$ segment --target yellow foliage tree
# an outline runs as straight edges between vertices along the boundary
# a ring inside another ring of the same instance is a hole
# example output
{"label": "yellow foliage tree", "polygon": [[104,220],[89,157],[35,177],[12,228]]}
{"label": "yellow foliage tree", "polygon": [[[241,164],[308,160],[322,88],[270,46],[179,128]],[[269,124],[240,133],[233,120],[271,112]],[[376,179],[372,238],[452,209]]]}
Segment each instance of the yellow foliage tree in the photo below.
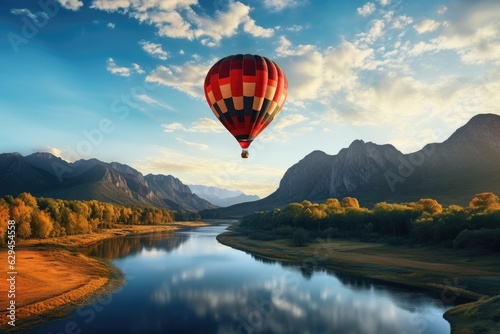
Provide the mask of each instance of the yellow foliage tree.
{"label": "yellow foliage tree", "polygon": [[483,192],[485,193],[476,194],[474,198],[470,201],[469,206],[474,209],[487,210],[493,210],[500,209],[500,200],[498,196],[491,192]]}
{"label": "yellow foliage tree", "polygon": [[439,204],[436,200],[428,198],[424,199],[421,199],[417,202],[415,203],[414,207],[418,210],[432,215],[433,214],[438,214],[443,212],[443,208],[441,204]]}
{"label": "yellow foliage tree", "polygon": [[10,213],[8,204],[2,199],[0,199],[0,244],[3,244],[4,240],[4,237],[7,230],[9,218],[10,218]]}
{"label": "yellow foliage tree", "polygon": [[50,216],[47,212],[43,211],[38,211],[34,216],[31,223],[32,231],[32,236],[36,238],[47,238],[50,234],[53,228],[53,222]]}
{"label": "yellow foliage tree", "polygon": [[330,209],[340,208],[341,206],[340,202],[335,198],[328,198],[325,203]]}
{"label": "yellow foliage tree", "polygon": [[342,200],[342,207],[349,208],[361,208],[357,199],[352,197],[344,197]]}

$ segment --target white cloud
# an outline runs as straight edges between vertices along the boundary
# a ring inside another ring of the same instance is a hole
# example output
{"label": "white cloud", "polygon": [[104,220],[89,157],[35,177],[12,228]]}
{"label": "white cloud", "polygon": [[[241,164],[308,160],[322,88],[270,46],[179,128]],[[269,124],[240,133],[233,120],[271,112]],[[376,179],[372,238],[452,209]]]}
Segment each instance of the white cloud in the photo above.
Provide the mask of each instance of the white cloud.
{"label": "white cloud", "polygon": [[368,43],[372,43],[385,34],[384,30],[385,24],[382,20],[378,19],[372,21],[372,25],[369,30],[366,36],[366,42]]}
{"label": "white cloud", "polygon": [[357,11],[359,15],[364,16],[368,16],[373,13],[376,9],[375,4],[373,3],[367,2],[361,7],[357,8]]}
{"label": "white cloud", "polygon": [[218,121],[211,119],[205,118],[201,118],[194,122],[193,122],[192,126],[186,129],[187,132],[195,132],[208,133],[210,132],[215,133],[224,132],[225,130],[224,126]]}
{"label": "white cloud", "polygon": [[81,7],[83,6],[83,2],[80,0],[58,0],[58,1],[61,5],[63,7],[70,10],[76,11]]}
{"label": "white cloud", "polygon": [[445,13],[448,9],[447,6],[441,5],[443,6],[441,6],[437,9],[437,13],[441,15]]}
{"label": "white cloud", "polygon": [[292,103],[296,100],[305,99],[313,99],[331,96],[332,93],[343,89],[351,90],[356,86],[358,79],[357,71],[368,66],[373,55],[373,51],[371,48],[358,46],[350,42],[344,41],[337,47],[330,47],[321,54],[313,45],[301,45],[294,47],[290,41],[281,36],[280,43],[276,50],[277,54],[284,58],[279,61],[287,76],[289,84],[289,99]]}
{"label": "white cloud", "polygon": [[401,29],[412,23],[413,23],[413,18],[409,17],[405,15],[401,15],[392,20],[392,27],[395,28]]}
{"label": "white cloud", "polygon": [[193,122],[189,126],[185,126],[181,124],[176,122],[168,124],[161,124],[165,132],[169,132],[180,131],[196,133],[218,133],[226,131],[221,123],[215,120],[206,118],[201,118]]}
{"label": "white cloud", "polygon": [[35,152],[45,152],[50,153],[55,156],[63,159],[64,160],[69,161],[64,158],[65,152],[65,151],[66,150],[57,148],[55,147],[47,146],[44,148],[40,149],[36,149]]}
{"label": "white cloud", "polygon": [[274,130],[279,130],[298,124],[308,120],[308,118],[300,114],[290,114],[279,118],[274,126]]}
{"label": "white cloud", "polygon": [[134,12],[130,14],[130,15],[138,20],[142,23],[144,22],[155,26],[158,30],[158,35],[173,38],[184,38],[190,40],[194,40],[194,32],[192,29],[191,24],[184,19],[178,11],[163,11],[141,12]]}
{"label": "white cloud", "polygon": [[500,4],[496,1],[469,1],[461,0],[459,6],[450,7],[446,13],[448,21],[443,33],[438,43],[441,49],[451,49],[456,50],[465,63],[475,64],[490,61],[500,63],[500,19]]}
{"label": "white cloud", "polygon": [[134,98],[141,101],[146,104],[159,107],[164,109],[171,110],[175,110],[173,107],[163,102],[161,102],[146,94],[136,94],[135,96],[134,94]]}
{"label": "white cloud", "polygon": [[107,59],[107,69],[110,73],[121,76],[126,77],[128,77],[135,72],[136,73],[141,74],[145,73],[139,65],[134,63],[133,62],[132,67],[122,67],[117,65],[114,59],[110,57],[110,58]]}
{"label": "white cloud", "polygon": [[298,32],[302,30],[303,28],[304,30],[303,26],[299,25],[295,25],[285,28],[285,30],[293,32]]}
{"label": "white cloud", "polygon": [[188,17],[198,28],[193,32],[198,39],[205,36],[209,37],[217,46],[223,37],[229,37],[235,35],[239,26],[243,24],[245,32],[249,33],[256,37],[270,37],[274,33],[273,29],[265,29],[256,25],[249,15],[250,11],[250,7],[239,2],[230,2],[229,7],[227,12],[217,11],[214,18],[208,17],[202,17],[194,14],[194,11],[190,11]]}
{"label": "white cloud", "polygon": [[44,20],[45,21],[49,19],[49,17],[47,13],[42,11],[43,12],[32,13],[29,9],[23,8],[19,9],[15,8],[16,9],[11,9],[11,14],[16,15],[24,15],[28,17],[37,23],[41,23],[40,18],[43,18]]}
{"label": "white cloud", "polygon": [[265,28],[256,24],[255,20],[250,17],[251,7],[238,1],[229,1],[225,11],[218,10],[211,16],[199,14],[192,8],[198,6],[198,0],[173,0],[169,1],[155,0],[142,1],[122,0],[113,1],[109,0],[93,0],[92,8],[113,12],[117,11],[125,13],[143,23],[155,26],[160,36],[192,40],[199,39],[202,44],[213,47],[218,45],[223,38],[235,35],[239,27],[243,26],[243,31],[255,37],[271,37],[274,33],[273,28]]}
{"label": "white cloud", "polygon": [[131,68],[117,66],[113,58],[108,58],[107,63],[107,69],[110,73],[115,74],[120,76],[129,77],[131,73]]}
{"label": "white cloud", "polygon": [[269,37],[273,36],[274,32],[274,30],[270,28],[264,28],[256,25],[254,20],[250,19],[248,19],[244,25],[244,31],[250,34],[255,37]]}
{"label": "white cloud", "polygon": [[172,132],[180,130],[184,130],[185,129],[183,125],[179,123],[175,122],[175,123],[166,124],[162,124],[162,126],[164,130],[164,132]]}
{"label": "white cloud", "polygon": [[390,2],[390,0],[380,0],[381,7],[382,6],[387,6]]}
{"label": "white cloud", "polygon": [[290,8],[295,7],[301,5],[301,2],[297,0],[264,0],[264,3],[263,1],[265,7],[275,11],[280,11],[286,8]]}
{"label": "white cloud", "polygon": [[115,23],[109,22],[108,24],[107,22],[107,27],[111,29],[115,29],[115,25],[116,27]]}
{"label": "white cloud", "polygon": [[423,19],[419,24],[415,25],[414,24],[414,29],[420,34],[427,33],[425,32],[430,32],[434,31],[438,29],[440,25],[440,23],[435,21],[431,19]]}
{"label": "white cloud", "polygon": [[414,56],[418,56],[424,53],[438,50],[439,49],[436,43],[428,43],[421,41],[420,42],[414,45],[413,45],[412,49],[408,52],[409,55]]}
{"label": "white cloud", "polygon": [[176,138],[177,141],[187,145],[195,147],[199,149],[205,150],[209,148],[209,146],[205,144],[192,142],[185,140],[181,138]]}
{"label": "white cloud", "polygon": [[358,71],[365,67],[370,62],[368,61],[373,55],[373,50],[370,48],[364,48],[357,46],[350,42],[344,41],[338,47],[327,49],[324,54],[325,70],[324,74],[328,89],[332,91],[336,91],[342,89],[352,90],[356,87],[358,80]]}
{"label": "white cloud", "polygon": [[136,73],[140,74],[144,74],[145,72],[141,67],[141,66],[135,63],[132,63],[132,68]]}
{"label": "white cloud", "polygon": [[280,66],[284,69],[289,83],[289,91],[288,96],[290,101],[305,99],[313,99],[319,95],[323,82],[323,61],[321,53],[312,49],[310,52],[289,56],[279,61]]}
{"label": "white cloud", "polygon": [[204,96],[203,91],[203,82],[207,73],[211,66],[212,65],[202,64],[191,62],[187,62],[181,66],[172,66],[168,67],[161,65],[151,72],[146,78],[146,82],[154,82],[166,86],[172,87],[185,93],[193,97],[201,98]]}
{"label": "white cloud", "polygon": [[[475,1],[457,0],[459,5],[451,7],[444,13],[446,17],[446,22],[442,24],[443,28],[441,34],[437,37],[429,41],[423,41],[415,47],[414,54],[420,54],[431,51],[455,50],[463,62],[467,64],[481,64],[487,62],[493,62],[500,65],[500,22],[497,17],[500,17],[500,6],[498,2],[492,1]],[[431,20],[421,27],[423,33],[429,29],[435,28],[434,21]]]}
{"label": "white cloud", "polygon": [[139,43],[143,49],[145,51],[150,55],[161,60],[166,60],[168,56],[167,52],[163,50],[161,44],[153,43],[148,41],[142,40]]}
{"label": "white cloud", "polygon": [[90,8],[96,9],[113,12],[114,11],[121,9],[126,10],[130,5],[131,7],[131,1],[127,0],[94,0]]}
{"label": "white cloud", "polygon": [[292,44],[286,37],[282,36],[280,38],[278,47],[274,50],[277,52],[278,56],[284,57],[289,56],[299,56],[308,54],[315,51],[316,47],[312,45],[304,45],[292,46]]}

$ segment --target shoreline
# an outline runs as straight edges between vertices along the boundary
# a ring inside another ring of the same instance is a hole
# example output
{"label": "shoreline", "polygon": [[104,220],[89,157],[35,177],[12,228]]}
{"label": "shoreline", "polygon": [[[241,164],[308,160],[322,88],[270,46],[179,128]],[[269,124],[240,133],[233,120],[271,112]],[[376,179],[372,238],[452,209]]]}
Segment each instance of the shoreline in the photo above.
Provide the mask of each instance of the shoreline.
{"label": "shoreline", "polygon": [[[79,306],[87,304],[98,297],[116,292],[125,282],[125,276],[118,268],[106,260],[81,254],[78,249],[109,239],[131,235],[139,235],[152,233],[173,232],[183,228],[195,227],[209,225],[200,221],[198,222],[177,222],[166,225],[122,225],[116,224],[113,228],[105,229],[93,233],[44,239],[19,240],[16,246],[16,268],[17,272],[16,281],[16,316],[15,327],[8,325],[8,317],[2,317],[0,321],[0,328],[9,332],[17,332],[32,328],[65,316]],[[1,294],[0,299],[0,305],[8,305],[7,294]],[[1,252],[7,259],[7,250]],[[64,277],[64,281],[59,278]]]}
{"label": "shoreline", "polygon": [[430,293],[443,302],[451,301],[453,306],[442,315],[451,324],[451,333],[476,333],[484,329],[500,331],[500,269],[499,256],[488,256],[477,263],[473,262],[475,255],[464,259],[449,250],[424,248],[420,249],[341,239],[314,242],[306,246],[300,247],[290,246],[288,241],[282,239],[270,241],[254,240],[231,230],[218,235],[217,240],[222,244],[269,260],[300,265],[306,270],[323,269],[341,274],[346,274],[369,279],[381,284],[397,286]]}
{"label": "shoreline", "polygon": [[136,235],[160,232],[173,232],[183,228],[204,226],[209,225],[205,222],[201,221],[182,221],[169,224],[159,225],[136,225],[114,224],[112,228],[101,229],[97,232],[43,239],[35,239],[21,240],[16,244],[16,248],[41,247],[51,246],[58,247],[64,247],[73,250],[77,248],[89,246],[102,241],[108,239],[130,235]]}

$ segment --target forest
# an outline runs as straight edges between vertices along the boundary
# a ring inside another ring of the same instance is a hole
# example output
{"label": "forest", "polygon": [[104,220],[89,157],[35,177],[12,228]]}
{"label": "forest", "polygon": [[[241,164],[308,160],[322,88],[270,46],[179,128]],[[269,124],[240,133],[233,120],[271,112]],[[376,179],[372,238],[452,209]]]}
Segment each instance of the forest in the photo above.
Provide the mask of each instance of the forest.
{"label": "forest", "polygon": [[94,200],[88,201],[66,200],[47,198],[36,198],[28,193],[21,193],[15,198],[9,195],[0,199],[0,234],[5,236],[9,220],[14,220],[16,228],[16,237],[21,239],[36,238],[46,238],[80,234],[94,232],[101,228],[111,228],[115,223],[130,224],[164,224],[187,218],[197,218],[170,210],[151,207],[133,206],[124,206],[101,202]]}
{"label": "forest", "polygon": [[371,209],[360,207],[357,198],[346,197],[341,200],[330,198],[323,203],[313,203],[307,200],[297,203],[290,203],[282,210],[276,208],[272,211],[258,212],[243,217],[237,231],[253,239],[268,240],[288,238],[293,246],[301,246],[317,238],[356,238],[362,241],[375,241],[412,246],[421,245],[437,245],[459,249],[464,248],[495,252],[500,252],[500,198],[491,192],[476,194],[467,207],[451,205],[445,208],[434,199],[421,199],[415,202],[397,204],[383,202],[375,204]]}

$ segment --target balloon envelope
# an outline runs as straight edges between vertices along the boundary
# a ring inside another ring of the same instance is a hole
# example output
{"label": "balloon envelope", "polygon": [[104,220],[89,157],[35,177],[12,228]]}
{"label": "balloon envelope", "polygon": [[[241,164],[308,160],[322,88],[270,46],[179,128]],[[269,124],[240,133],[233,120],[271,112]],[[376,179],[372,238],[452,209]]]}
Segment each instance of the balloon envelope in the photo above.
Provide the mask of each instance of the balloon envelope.
{"label": "balloon envelope", "polygon": [[288,90],[288,84],[285,74],[277,64],[268,58],[257,55],[243,54],[227,56],[215,63],[207,73],[204,84],[205,97],[211,109],[215,115],[228,131],[236,138],[242,149],[246,150],[250,144],[272,121],[279,113],[285,102]]}

